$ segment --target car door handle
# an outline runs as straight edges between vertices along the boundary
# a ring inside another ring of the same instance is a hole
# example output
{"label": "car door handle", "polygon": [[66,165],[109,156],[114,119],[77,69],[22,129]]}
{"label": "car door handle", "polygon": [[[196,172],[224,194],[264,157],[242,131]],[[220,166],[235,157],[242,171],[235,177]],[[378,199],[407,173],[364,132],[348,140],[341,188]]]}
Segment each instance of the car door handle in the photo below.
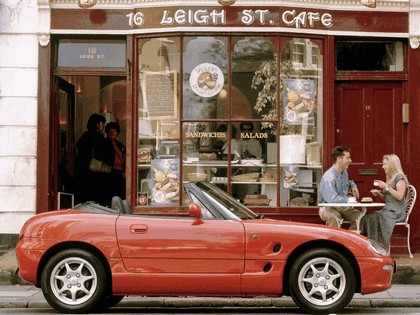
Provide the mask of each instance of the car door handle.
{"label": "car door handle", "polygon": [[144,224],[135,224],[130,226],[130,232],[134,234],[143,234],[147,232],[148,230],[148,226]]}

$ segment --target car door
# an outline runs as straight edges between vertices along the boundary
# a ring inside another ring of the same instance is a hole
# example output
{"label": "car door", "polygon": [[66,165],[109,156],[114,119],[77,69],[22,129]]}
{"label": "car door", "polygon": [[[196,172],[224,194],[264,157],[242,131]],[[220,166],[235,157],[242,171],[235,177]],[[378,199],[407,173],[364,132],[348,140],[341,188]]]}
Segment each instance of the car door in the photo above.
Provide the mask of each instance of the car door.
{"label": "car door", "polygon": [[[117,221],[117,236],[124,265],[129,272],[134,273],[152,274],[156,278],[162,277],[166,280],[162,282],[156,281],[152,289],[158,292],[167,292],[177,289],[171,287],[168,283],[176,284],[177,288],[188,286],[188,292],[192,290],[196,292],[203,290],[208,291],[208,286],[214,286],[214,290],[240,291],[240,275],[244,270],[244,255],[245,245],[243,224],[239,221],[225,220],[205,220],[198,224],[192,217],[151,217],[132,215],[130,216],[121,216]],[[219,284],[222,279],[225,284],[225,288]],[[198,281],[195,288],[194,281]]]}

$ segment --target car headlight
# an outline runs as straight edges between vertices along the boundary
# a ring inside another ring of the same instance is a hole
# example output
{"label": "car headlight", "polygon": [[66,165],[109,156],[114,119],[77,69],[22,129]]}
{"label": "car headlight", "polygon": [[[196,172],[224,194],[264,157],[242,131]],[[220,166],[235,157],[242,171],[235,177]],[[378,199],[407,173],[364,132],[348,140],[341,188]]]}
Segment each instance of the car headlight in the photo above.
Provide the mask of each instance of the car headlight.
{"label": "car headlight", "polygon": [[379,243],[373,240],[369,239],[368,238],[368,242],[369,244],[371,249],[375,252],[380,255],[389,256],[389,254],[387,250]]}

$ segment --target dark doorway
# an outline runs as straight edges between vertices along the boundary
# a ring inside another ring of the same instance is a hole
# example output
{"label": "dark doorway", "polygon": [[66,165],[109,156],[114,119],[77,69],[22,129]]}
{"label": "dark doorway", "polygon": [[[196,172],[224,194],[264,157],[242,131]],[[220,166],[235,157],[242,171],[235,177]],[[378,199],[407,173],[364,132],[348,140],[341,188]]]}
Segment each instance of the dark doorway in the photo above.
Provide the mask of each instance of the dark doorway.
{"label": "dark doorway", "polygon": [[69,208],[75,203],[82,201],[78,195],[77,183],[75,179],[75,158],[76,152],[75,145],[85,130],[89,117],[94,113],[98,113],[104,116],[107,122],[118,122],[121,128],[119,139],[125,146],[126,142],[127,115],[126,110],[126,84],[125,77],[114,76],[66,75],[54,78],[53,104],[51,115],[51,172],[50,203],[54,209]]}

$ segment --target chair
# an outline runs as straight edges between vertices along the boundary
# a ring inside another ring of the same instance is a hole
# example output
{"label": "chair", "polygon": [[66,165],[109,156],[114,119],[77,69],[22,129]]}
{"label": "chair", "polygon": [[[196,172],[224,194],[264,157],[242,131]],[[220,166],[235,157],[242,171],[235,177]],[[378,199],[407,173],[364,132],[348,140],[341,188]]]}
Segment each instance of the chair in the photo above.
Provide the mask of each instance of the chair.
{"label": "chair", "polygon": [[111,208],[115,210],[119,213],[123,213],[124,209],[124,207],[122,199],[118,196],[113,196],[111,202]]}
{"label": "chair", "polygon": [[409,184],[406,196],[406,203],[405,207],[406,217],[403,221],[399,222],[396,223],[396,226],[400,225],[400,226],[404,225],[407,229],[407,245],[409,253],[410,258],[414,258],[411,252],[410,243],[410,224],[408,223],[410,215],[413,209],[416,199],[416,190],[414,186],[410,185]]}
{"label": "chair", "polygon": [[128,201],[124,199],[123,201],[122,199],[123,211],[121,211],[125,214],[130,214],[132,213],[132,209],[131,206]]}

